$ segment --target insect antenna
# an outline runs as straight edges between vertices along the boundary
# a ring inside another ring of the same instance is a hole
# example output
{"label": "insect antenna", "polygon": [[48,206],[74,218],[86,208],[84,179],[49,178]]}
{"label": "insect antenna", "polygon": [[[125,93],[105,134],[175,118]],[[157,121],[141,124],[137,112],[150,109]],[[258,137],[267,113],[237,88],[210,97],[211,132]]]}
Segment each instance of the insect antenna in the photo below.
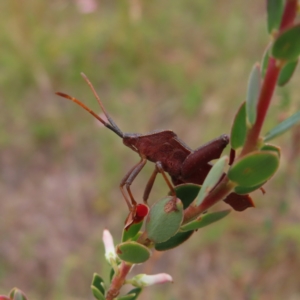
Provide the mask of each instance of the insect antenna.
{"label": "insect antenna", "polygon": [[113,128],[116,129],[113,131],[121,137],[123,137],[124,134],[123,133],[116,124],[107,112],[105,108],[100,99],[100,98],[96,92],[95,89],[90,81],[86,75],[82,72],[81,75],[87,83],[91,89],[101,108],[107,119]]}
{"label": "insect antenna", "polygon": [[115,123],[106,111],[100,99],[91,83],[86,76],[82,73],[83,78],[84,78],[92,90],[100,106],[109,122],[109,123],[104,120],[92,110],[80,101],[77,99],[64,93],[58,92],[56,92],[56,94],[62,97],[72,101],[83,108],[84,109],[92,115],[98,120],[106,127],[113,131],[115,133],[122,138],[123,138],[124,134],[123,133]]}

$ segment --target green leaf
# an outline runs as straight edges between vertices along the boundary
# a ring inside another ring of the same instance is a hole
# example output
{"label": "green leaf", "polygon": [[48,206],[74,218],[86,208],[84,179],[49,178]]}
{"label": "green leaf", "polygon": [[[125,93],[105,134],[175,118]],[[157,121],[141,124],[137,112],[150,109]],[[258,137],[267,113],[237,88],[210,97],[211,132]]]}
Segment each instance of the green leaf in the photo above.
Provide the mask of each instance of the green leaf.
{"label": "green leaf", "polygon": [[122,241],[123,242],[127,241],[128,240],[135,240],[136,235],[138,234],[143,224],[144,219],[137,223],[134,223],[129,226],[125,229],[123,230]]}
{"label": "green leaf", "polygon": [[215,222],[220,220],[225,217],[229,214],[231,210],[222,210],[224,211],[215,212],[203,215],[198,219],[184,225],[180,228],[181,231],[185,231],[196,230],[209,225]]}
{"label": "green leaf", "polygon": [[287,61],[293,61],[297,60],[297,59],[300,54],[300,24],[297,24],[281,33],[274,42],[272,48],[271,52],[272,56],[276,58],[277,59]]}
{"label": "green leaf", "polygon": [[278,29],[280,25],[282,15],[283,11],[283,0],[267,0],[267,16],[268,30],[269,34],[273,33],[271,32]]}
{"label": "green leaf", "polygon": [[256,63],[253,67],[250,74],[248,85],[246,101],[246,113],[248,122],[252,125],[254,124],[256,120],[257,108],[257,104],[261,87],[261,78],[260,67],[258,63]]}
{"label": "green leaf", "polygon": [[177,198],[175,203],[173,197],[169,196],[156,202],[151,208],[147,218],[146,225],[146,231],[149,239],[155,243],[163,242],[167,240],[174,235],[178,231],[182,221],[183,217],[183,205],[181,201]]}
{"label": "green leaf", "polygon": [[105,294],[104,283],[103,279],[96,273],[93,274],[92,286],[96,287],[103,295]]}
{"label": "green leaf", "polygon": [[235,117],[231,130],[231,134],[230,139],[231,147],[236,150],[237,149],[243,146],[243,145],[245,141],[247,131],[246,120],[246,106],[245,102],[243,102],[238,111]]}
{"label": "green leaf", "polygon": [[279,124],[274,128],[268,132],[264,138],[265,143],[266,142],[269,141],[282,134],[293,126],[300,121],[300,112],[298,112],[293,115]]}
{"label": "green leaf", "polygon": [[199,192],[201,187],[200,185],[192,184],[182,184],[175,187],[176,196],[180,199],[183,205],[183,209],[185,209],[194,201],[197,196]]}
{"label": "green leaf", "polygon": [[187,231],[185,232],[179,232],[168,240],[164,242],[155,244],[155,249],[158,251],[165,251],[174,248],[178,246],[184,242],[192,235],[194,231]]}
{"label": "green leaf", "polygon": [[[258,189],[263,186],[266,182],[264,182],[255,186],[249,187],[240,186],[236,186],[234,189],[235,193],[239,194],[240,195],[246,195]],[[269,144],[265,144],[259,149],[262,151],[273,151],[280,159],[280,148],[276,146]]]}
{"label": "green leaf", "polygon": [[103,294],[94,286],[91,286],[92,292],[94,296],[97,300],[105,300],[105,298]]}
{"label": "green leaf", "polygon": [[119,300],[136,300],[141,292],[143,290],[140,288],[135,288],[131,290],[125,295],[117,298]]}
{"label": "green leaf", "polygon": [[235,193],[236,193],[240,195],[246,195],[258,189],[266,183],[264,182],[262,183],[251,187],[237,186],[234,188]]}
{"label": "green leaf", "polygon": [[279,159],[277,154],[272,151],[254,151],[237,161],[229,170],[227,175],[230,180],[234,182],[239,186],[250,187],[258,185],[264,182],[270,178],[276,171],[279,165]]}
{"label": "green leaf", "polygon": [[268,65],[269,60],[270,56],[269,51],[270,53],[270,44],[265,50],[265,52],[264,52],[261,64],[261,77],[264,78],[265,76]]}
{"label": "green leaf", "polygon": [[114,269],[112,267],[110,271],[109,278],[110,282],[111,282],[115,273]]}
{"label": "green leaf", "polygon": [[205,179],[203,184],[197,197],[194,203],[198,206],[201,204],[204,199],[215,186],[219,181],[221,177],[224,172],[226,165],[228,165],[228,158],[229,157],[225,156],[221,158],[213,165],[213,166]]}
{"label": "green leaf", "polygon": [[141,244],[133,241],[129,241],[131,242],[125,242],[118,245],[117,244],[116,252],[120,259],[127,262],[134,264],[142,263],[148,260],[149,259],[151,254],[148,248]]}
{"label": "green leaf", "polygon": [[27,300],[27,298],[23,292],[17,288],[13,288],[10,292],[9,295],[11,300]]}
{"label": "green leaf", "polygon": [[292,76],[297,66],[298,62],[298,60],[295,61],[291,62],[290,62],[284,65],[284,66],[280,72],[279,77],[277,83],[278,86],[283,86],[288,83]]}
{"label": "green leaf", "polygon": [[279,159],[281,155],[281,151],[280,148],[274,145],[270,144],[264,144],[261,148],[260,150],[265,151],[273,151],[278,155]]}

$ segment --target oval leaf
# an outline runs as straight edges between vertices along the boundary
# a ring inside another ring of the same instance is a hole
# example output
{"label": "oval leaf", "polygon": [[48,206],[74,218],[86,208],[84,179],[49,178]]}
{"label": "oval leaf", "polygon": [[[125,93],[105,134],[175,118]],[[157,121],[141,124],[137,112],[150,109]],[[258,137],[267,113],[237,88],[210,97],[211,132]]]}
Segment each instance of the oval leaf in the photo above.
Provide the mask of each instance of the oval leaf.
{"label": "oval leaf", "polygon": [[131,290],[125,295],[117,298],[119,300],[136,300],[141,292],[143,290],[140,288],[135,288]]}
{"label": "oval leaf", "polygon": [[269,151],[255,151],[245,156],[235,163],[229,170],[227,175],[230,180],[234,182],[238,185],[246,187],[251,187],[262,183],[270,178],[276,171],[279,165],[279,159],[277,155],[273,152]]}
{"label": "oval leaf", "polygon": [[181,201],[183,205],[183,209],[185,209],[194,201],[197,196],[199,192],[201,187],[200,185],[192,184],[182,184],[175,187],[174,188],[176,193],[177,199],[178,197]]}
{"label": "oval leaf", "polygon": [[183,231],[185,231],[196,230],[209,225],[225,217],[229,214],[231,210],[226,210],[222,211],[206,214],[202,216],[198,219],[191,222],[182,226],[181,226],[180,230]]}
{"label": "oval leaf", "polygon": [[146,223],[146,230],[149,239],[155,243],[160,243],[165,241],[174,236],[179,229],[183,218],[183,205],[181,201],[177,198],[175,203],[173,197],[169,196],[158,201],[151,207]]}
{"label": "oval leaf", "polygon": [[275,152],[278,156],[280,159],[281,152],[280,148],[276,146],[270,144],[266,144],[262,146],[260,150],[265,151],[271,151]]}
{"label": "oval leaf", "polygon": [[185,232],[179,232],[168,240],[164,242],[155,244],[155,249],[158,251],[165,251],[174,248],[178,246],[184,242],[192,235],[194,231],[187,231]]}
{"label": "oval leaf", "polygon": [[231,147],[236,150],[241,147],[242,147],[245,141],[247,129],[246,122],[246,106],[245,102],[243,102],[238,111],[235,117],[231,130],[231,134],[230,139]]}
{"label": "oval leaf", "polygon": [[150,258],[150,254],[151,254],[148,248],[143,245],[133,241],[129,241],[131,242],[125,242],[118,245],[116,249],[116,252],[120,259],[127,262],[134,264],[142,263],[146,261]]}
{"label": "oval leaf", "polygon": [[300,121],[300,112],[298,112],[293,115],[279,124],[274,128],[268,132],[264,138],[265,143],[266,142],[269,141],[282,134],[293,126]]}
{"label": "oval leaf", "polygon": [[94,273],[92,282],[92,286],[96,287],[103,295],[105,294],[104,283],[103,279],[96,273]]}
{"label": "oval leaf", "polygon": [[94,296],[97,300],[105,300],[105,298],[103,294],[94,286],[91,286],[92,292]]}
{"label": "oval leaf", "polygon": [[215,186],[219,181],[224,172],[225,168],[228,163],[228,158],[229,157],[225,156],[221,158],[213,165],[213,166],[205,179],[200,191],[194,203],[198,206],[200,205],[206,196]]}
{"label": "oval leaf", "polygon": [[134,239],[135,241],[135,238],[139,232],[143,224],[143,220],[140,221],[136,223],[134,223],[127,227],[123,230],[122,241],[123,242]]}
{"label": "oval leaf", "polygon": [[142,288],[138,287],[139,288],[135,288],[131,290],[126,294],[128,295],[132,295],[133,297],[129,299],[133,300],[137,299],[142,290]]}
{"label": "oval leaf", "polygon": [[246,112],[248,123],[252,125],[254,124],[256,120],[257,108],[257,104],[260,91],[261,87],[261,78],[260,67],[258,63],[254,65],[250,74],[248,85],[246,101]]}
{"label": "oval leaf", "polygon": [[271,52],[272,56],[278,59],[286,61],[293,61],[297,60],[297,59],[300,54],[300,24],[298,24],[282,32],[277,38],[274,42],[272,48]]}
{"label": "oval leaf", "polygon": [[235,193],[236,193],[240,195],[246,195],[258,189],[266,183],[264,182],[260,184],[255,186],[249,187],[240,186],[236,186],[234,189]]}
{"label": "oval leaf", "polygon": [[283,0],[267,0],[267,20],[268,30],[269,34],[273,33],[271,32],[278,29],[280,25],[282,15],[283,11]]}
{"label": "oval leaf", "polygon": [[284,66],[280,72],[279,77],[277,83],[278,86],[283,86],[288,83],[292,76],[297,66],[298,62],[298,60],[295,61],[291,62],[290,62],[284,65]]}

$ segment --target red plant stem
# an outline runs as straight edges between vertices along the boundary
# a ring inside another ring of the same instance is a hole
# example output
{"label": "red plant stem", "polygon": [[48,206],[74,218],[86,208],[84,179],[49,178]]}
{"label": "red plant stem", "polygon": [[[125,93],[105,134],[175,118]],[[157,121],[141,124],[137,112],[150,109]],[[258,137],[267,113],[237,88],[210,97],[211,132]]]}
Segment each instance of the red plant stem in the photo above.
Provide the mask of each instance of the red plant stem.
{"label": "red plant stem", "polygon": [[287,0],[286,3],[282,18],[280,26],[280,30],[283,30],[292,25],[294,20],[295,20],[297,13],[298,0]]}
{"label": "red plant stem", "polygon": [[[261,89],[257,106],[257,116],[256,121],[252,128],[248,131],[245,144],[239,156],[239,158],[255,150],[258,145],[260,133],[269,107],[276,85],[279,74],[284,62],[277,61],[271,57],[268,62],[268,66],[264,80]],[[198,206],[191,205],[184,211],[184,224],[196,218],[201,213],[219,201],[223,199],[232,191],[234,187],[226,175],[216,188],[206,196],[202,203]],[[279,31],[281,31],[292,25],[297,14],[298,0],[286,0],[285,6],[281,22]]]}
{"label": "red plant stem", "polygon": [[220,199],[224,199],[232,190],[234,186],[229,180],[227,176],[224,176],[224,177],[215,189],[214,189],[207,195],[203,201],[199,206],[195,206],[191,205],[184,211],[184,217],[183,224],[187,223],[193,220],[197,216],[198,216],[216,203],[220,201]]}
{"label": "red plant stem", "polygon": [[[255,123],[252,128],[248,131],[246,141],[239,157],[241,157],[252,151],[256,149],[258,143],[261,130],[274,92],[279,74],[281,69],[283,65],[283,62],[276,61],[272,56],[269,60],[268,66],[259,97],[257,107],[257,118]],[[281,31],[292,25],[294,21],[297,13],[298,0],[286,0],[285,6],[280,26],[280,31]]]}
{"label": "red plant stem", "polygon": [[123,286],[127,275],[131,269],[132,265],[122,261],[122,263],[120,264],[118,273],[114,275],[109,289],[106,296],[106,300],[112,300],[117,297],[119,293],[122,286]]}
{"label": "red plant stem", "polygon": [[250,152],[256,149],[261,129],[263,124],[274,92],[279,74],[281,69],[281,65],[277,63],[274,58],[270,58],[264,81],[261,90],[257,106],[257,116],[256,121],[252,128],[248,132],[244,146],[240,155],[241,157]]}

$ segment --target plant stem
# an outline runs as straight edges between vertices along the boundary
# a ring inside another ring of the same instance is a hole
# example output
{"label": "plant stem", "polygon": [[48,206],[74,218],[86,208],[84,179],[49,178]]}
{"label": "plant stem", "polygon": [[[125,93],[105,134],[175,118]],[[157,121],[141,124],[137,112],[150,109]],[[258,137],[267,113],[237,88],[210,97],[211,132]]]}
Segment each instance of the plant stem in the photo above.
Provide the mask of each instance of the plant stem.
{"label": "plant stem", "polygon": [[132,264],[129,264],[123,261],[122,262],[119,267],[119,272],[116,274],[115,274],[113,278],[109,289],[106,296],[106,300],[112,300],[118,296],[121,288],[123,286],[126,279],[127,274],[128,274],[132,267]]}
{"label": "plant stem", "polygon": [[209,208],[222,199],[224,199],[232,190],[234,186],[235,185],[231,182],[230,182],[227,176],[224,176],[224,177],[215,189],[214,189],[207,195],[203,201],[199,206],[195,206],[191,205],[184,211],[184,219],[183,224],[187,223],[193,220],[194,219]]}
{"label": "plant stem", "polygon": [[[239,158],[257,149],[258,144],[262,127],[272,98],[280,71],[285,62],[277,61],[274,58],[270,57],[258,100],[257,109],[257,116],[255,124],[248,130],[245,143],[241,152],[238,158]],[[184,212],[184,224],[196,218],[201,213],[219,201],[223,199],[233,190],[234,186],[229,180],[227,176],[224,177],[215,189],[208,194],[199,206],[190,205]],[[297,0],[286,0],[281,22],[279,32],[284,30],[293,24],[297,14],[298,2]]]}
{"label": "plant stem", "polygon": [[[239,158],[243,156],[256,149],[259,141],[259,136],[270,104],[276,85],[279,74],[281,69],[284,65],[284,62],[278,61],[274,58],[270,57],[265,77],[263,82],[258,101],[257,108],[257,118],[255,123],[251,129],[249,129],[246,137],[246,141],[239,157]],[[279,31],[282,31],[293,24],[295,18],[297,14],[298,0],[287,0],[284,9],[280,26]]]}
{"label": "plant stem", "polygon": [[294,20],[295,20],[297,13],[298,0],[287,0],[286,3],[282,18],[280,26],[280,30],[283,30],[292,25]]}
{"label": "plant stem", "polygon": [[260,133],[274,92],[279,74],[281,69],[281,65],[277,63],[275,59],[271,57],[269,60],[268,67],[266,73],[260,93],[258,102],[257,107],[257,116],[256,121],[252,128],[248,131],[245,144],[239,157],[241,157],[256,149],[259,138]]}

